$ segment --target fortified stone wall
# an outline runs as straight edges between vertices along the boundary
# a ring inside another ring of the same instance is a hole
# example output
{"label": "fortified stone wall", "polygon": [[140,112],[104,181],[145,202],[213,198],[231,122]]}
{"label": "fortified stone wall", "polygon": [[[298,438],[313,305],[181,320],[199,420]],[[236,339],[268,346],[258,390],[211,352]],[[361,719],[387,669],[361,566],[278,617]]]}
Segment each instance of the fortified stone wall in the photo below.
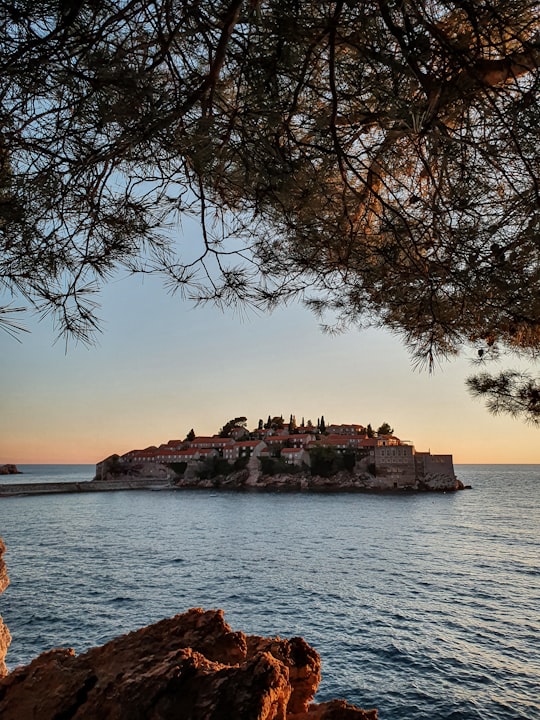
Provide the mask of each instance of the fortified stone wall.
{"label": "fortified stone wall", "polygon": [[415,457],[416,465],[416,471],[419,479],[430,476],[444,476],[455,479],[455,475],[452,455],[432,455],[429,453],[416,453]]}
{"label": "fortified stone wall", "polygon": [[374,450],[374,461],[378,478],[382,477],[386,478],[386,484],[390,487],[414,487],[417,481],[413,446],[408,445],[400,445],[396,446],[390,446],[376,447]]}

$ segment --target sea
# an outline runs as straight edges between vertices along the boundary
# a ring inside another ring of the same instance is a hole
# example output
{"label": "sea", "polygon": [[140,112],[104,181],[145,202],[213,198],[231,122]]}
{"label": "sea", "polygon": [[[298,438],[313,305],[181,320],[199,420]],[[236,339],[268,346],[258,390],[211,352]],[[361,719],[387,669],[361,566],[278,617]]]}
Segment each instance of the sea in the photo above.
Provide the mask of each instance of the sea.
{"label": "sea", "polygon": [[[315,701],[343,698],[363,708],[378,707],[380,720],[540,720],[540,465],[456,465],[456,475],[472,489],[444,494],[285,494],[202,491],[137,491],[0,498],[0,533],[7,546],[6,557],[11,584],[0,598],[0,611],[14,638],[6,659],[10,669],[53,647],[73,647],[78,653],[126,632],[194,607],[222,608],[232,629],[261,636],[303,637],[321,654],[323,676]],[[94,466],[21,466],[24,473],[8,481],[90,481]]]}

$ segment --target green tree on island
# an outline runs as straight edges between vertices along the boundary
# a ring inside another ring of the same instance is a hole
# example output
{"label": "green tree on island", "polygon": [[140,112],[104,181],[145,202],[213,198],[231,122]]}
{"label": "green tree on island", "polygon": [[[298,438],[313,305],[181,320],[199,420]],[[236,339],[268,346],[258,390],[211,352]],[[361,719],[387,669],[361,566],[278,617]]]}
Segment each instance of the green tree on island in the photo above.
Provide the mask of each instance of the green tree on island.
{"label": "green tree on island", "polygon": [[[117,272],[161,274],[169,289],[183,291],[195,301],[231,305],[243,301],[264,309],[300,297],[333,328],[383,326],[401,337],[417,362],[432,367],[437,358],[471,351],[483,367],[467,384],[472,393],[486,399],[492,412],[506,411],[540,423],[540,378],[509,369],[491,375],[483,369],[490,359],[523,357],[535,363],[540,347],[540,194],[538,188],[538,127],[540,123],[540,19],[537,0],[315,2],[224,0],[147,0],[58,3],[0,0],[2,115],[0,138],[0,279],[3,291],[0,325],[16,333],[23,307],[52,317],[63,335],[89,341],[98,327],[96,292]],[[189,215],[199,219],[201,236],[185,253],[167,229]]]}
{"label": "green tree on island", "polygon": [[280,430],[284,428],[284,421],[282,416],[273,416],[275,417],[271,418],[269,427],[272,429],[276,430]]}
{"label": "green tree on island", "polygon": [[226,438],[231,437],[232,431],[236,428],[246,428],[247,418],[243,416],[237,417],[230,420],[222,427],[219,433],[219,437]]}
{"label": "green tree on island", "polygon": [[394,431],[394,429],[386,422],[385,422],[381,424],[381,425],[376,431],[378,435],[392,435]]}
{"label": "green tree on island", "polygon": [[333,447],[323,445],[315,447],[309,450],[311,475],[319,475],[323,477],[330,477],[342,467],[339,454]]}
{"label": "green tree on island", "polygon": [[192,441],[194,440],[196,436],[193,427],[188,433],[186,437],[186,440],[191,442]]}

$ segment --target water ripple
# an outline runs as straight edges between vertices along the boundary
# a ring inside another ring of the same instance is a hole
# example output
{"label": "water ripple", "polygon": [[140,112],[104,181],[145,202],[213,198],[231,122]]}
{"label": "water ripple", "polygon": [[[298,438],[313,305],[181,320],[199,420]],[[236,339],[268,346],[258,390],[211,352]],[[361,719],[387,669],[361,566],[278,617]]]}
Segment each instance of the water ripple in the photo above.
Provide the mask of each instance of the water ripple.
{"label": "water ripple", "polygon": [[223,607],[231,627],[258,634],[305,637],[320,652],[324,666],[319,701],[341,696],[363,707],[378,707],[381,720],[532,720],[539,717],[540,566],[540,471],[537,466],[508,468],[475,466],[459,469],[459,477],[475,489],[453,495],[395,497],[331,495],[262,495],[136,492],[38,498],[13,498],[0,502],[0,534],[5,537],[11,585],[1,600],[1,610],[14,638],[7,660],[11,667],[55,646],[73,646],[78,651],[192,606]]}

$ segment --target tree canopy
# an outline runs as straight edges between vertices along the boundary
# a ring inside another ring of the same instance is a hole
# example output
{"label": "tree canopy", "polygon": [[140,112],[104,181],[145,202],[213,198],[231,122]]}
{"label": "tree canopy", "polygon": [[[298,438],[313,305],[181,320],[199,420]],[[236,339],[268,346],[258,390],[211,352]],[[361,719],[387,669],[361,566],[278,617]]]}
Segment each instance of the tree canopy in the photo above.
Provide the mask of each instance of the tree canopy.
{"label": "tree canopy", "polygon": [[[472,346],[480,363],[507,353],[535,360],[540,347],[540,203],[538,140],[539,113],[540,3],[532,0],[338,0],[326,3],[300,0],[15,0],[0,3],[0,86],[2,119],[0,127],[0,280],[5,300],[0,316],[4,329],[16,329],[20,303],[56,318],[60,332],[87,340],[98,325],[95,292],[116,271],[162,273],[167,287],[199,301],[267,307],[298,296],[319,314],[329,313],[331,327],[382,325],[401,336],[418,362],[432,365],[437,355],[448,356]],[[540,379],[508,370],[497,376],[483,372],[470,382],[471,391],[488,399],[494,411],[506,410],[540,421]],[[191,214],[200,220],[200,246],[185,247],[173,229]]]}
{"label": "tree canopy", "polygon": [[231,437],[234,430],[240,428],[244,429],[246,435],[247,433],[246,427],[247,423],[247,419],[245,416],[241,416],[232,419],[226,422],[222,428],[220,429],[219,436],[223,438]]}
{"label": "tree canopy", "polygon": [[376,431],[378,435],[392,435],[394,431],[394,429],[386,422],[385,422],[381,424],[381,425]]}

